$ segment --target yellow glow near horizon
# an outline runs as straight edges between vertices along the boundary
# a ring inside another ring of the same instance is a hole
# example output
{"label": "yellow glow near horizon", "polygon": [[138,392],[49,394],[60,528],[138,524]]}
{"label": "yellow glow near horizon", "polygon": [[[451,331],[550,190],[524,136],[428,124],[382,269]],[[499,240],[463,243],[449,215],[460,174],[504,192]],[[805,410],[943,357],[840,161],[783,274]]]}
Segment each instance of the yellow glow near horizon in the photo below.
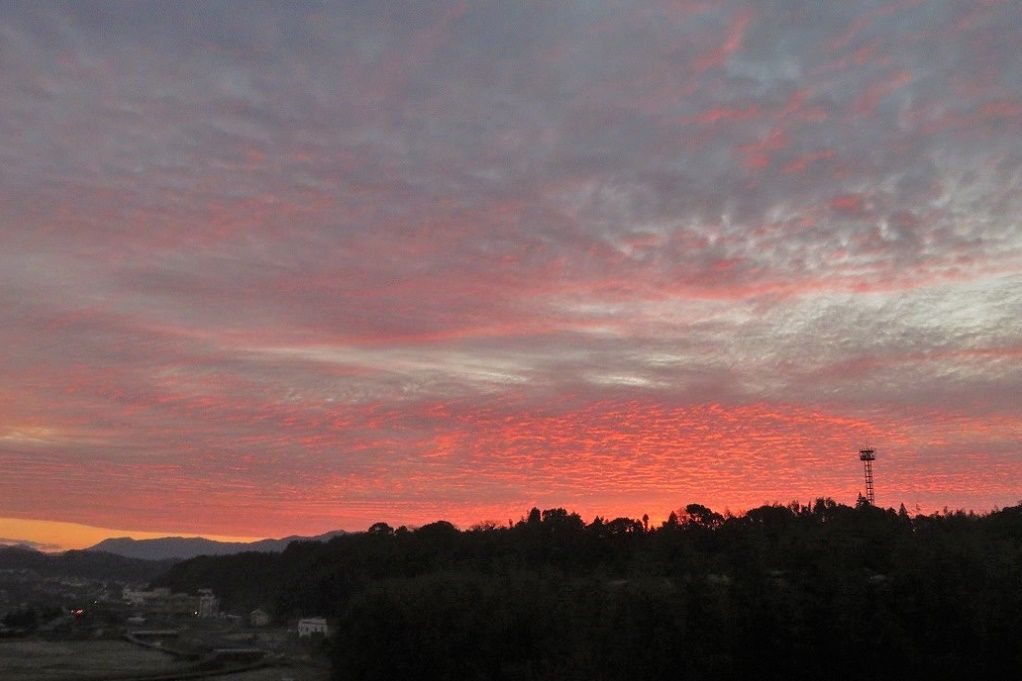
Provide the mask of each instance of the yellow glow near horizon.
{"label": "yellow glow near horizon", "polygon": [[68,522],[0,517],[0,544],[22,542],[44,551],[60,551],[86,548],[94,545],[105,539],[113,537],[129,537],[135,539],[148,539],[172,536],[179,537],[202,537],[219,541],[247,542],[259,540],[264,537],[251,537],[188,533],[139,531],[99,527]]}

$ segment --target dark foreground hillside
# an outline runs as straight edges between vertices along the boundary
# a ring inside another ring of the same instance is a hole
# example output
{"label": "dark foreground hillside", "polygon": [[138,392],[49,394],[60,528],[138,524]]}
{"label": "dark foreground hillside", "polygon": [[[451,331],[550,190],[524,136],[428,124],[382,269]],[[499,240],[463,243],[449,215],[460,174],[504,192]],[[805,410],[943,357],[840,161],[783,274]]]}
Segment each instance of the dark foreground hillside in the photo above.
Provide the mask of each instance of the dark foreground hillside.
{"label": "dark foreground hillside", "polygon": [[366,533],[339,537],[325,544],[295,543],[282,553],[194,559],[174,566],[160,582],[182,590],[212,586],[233,608],[269,607],[279,619],[323,613],[337,622],[331,646],[335,679],[559,680],[757,679],[1018,678],[1022,672],[1022,505],[982,516],[958,512],[916,517],[863,504],[856,509],[820,499],[812,505],[764,506],[740,516],[723,516],[693,504],[657,528],[629,519],[584,521],[562,509],[535,511],[512,527],[483,526],[462,532],[442,521],[412,531],[379,524]]}
{"label": "dark foreground hillside", "polygon": [[134,583],[146,582],[165,572],[176,561],[170,560],[162,560],[158,561],[130,558],[103,552],[93,551],[71,550],[57,554],[47,554],[29,548],[0,546],[0,571],[30,570],[43,577],[63,577],[93,579],[101,579]]}

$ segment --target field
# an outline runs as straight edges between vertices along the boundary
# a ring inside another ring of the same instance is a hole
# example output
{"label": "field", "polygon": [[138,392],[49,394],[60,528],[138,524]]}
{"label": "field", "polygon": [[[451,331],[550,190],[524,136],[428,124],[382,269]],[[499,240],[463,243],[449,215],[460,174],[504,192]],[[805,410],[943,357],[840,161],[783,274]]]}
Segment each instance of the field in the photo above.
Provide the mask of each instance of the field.
{"label": "field", "polygon": [[329,681],[329,671],[311,668],[270,668],[228,675],[210,677],[205,681],[282,681],[286,680],[297,681]]}
{"label": "field", "polygon": [[0,678],[4,681],[59,681],[100,677],[104,674],[123,674],[127,672],[151,673],[173,670],[181,665],[164,653],[143,649],[123,641],[66,641],[56,642],[29,640],[0,640]]}

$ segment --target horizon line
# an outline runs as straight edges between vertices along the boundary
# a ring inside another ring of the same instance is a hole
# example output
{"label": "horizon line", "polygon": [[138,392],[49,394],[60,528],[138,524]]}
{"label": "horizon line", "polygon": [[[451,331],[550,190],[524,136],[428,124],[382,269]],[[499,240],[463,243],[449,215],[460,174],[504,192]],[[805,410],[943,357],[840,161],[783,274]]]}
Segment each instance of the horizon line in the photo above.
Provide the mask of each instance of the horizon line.
{"label": "horizon line", "polygon": [[[66,551],[88,549],[105,540],[126,538],[136,540],[169,539],[203,539],[224,543],[251,543],[266,540],[279,540],[290,536],[311,537],[338,531],[356,533],[364,531],[376,523],[393,524],[384,520],[375,521],[358,530],[352,530],[336,527],[319,532],[290,531],[280,536],[232,535],[213,533],[117,529],[77,522],[0,516],[0,546],[24,546],[46,553],[61,553]],[[902,501],[894,505],[872,504],[881,509],[896,509],[903,504],[911,516],[926,515],[947,511],[984,514],[998,511],[1008,506],[994,505],[980,512],[972,508],[952,508],[946,505],[925,510],[917,503],[911,507]],[[797,499],[784,502],[773,500],[748,508],[733,509],[726,507],[717,512],[711,505],[706,507],[723,515],[740,516],[755,508],[766,506],[789,506],[793,503],[809,505],[819,499],[830,499],[841,505],[854,507],[856,502],[847,503],[827,496],[817,496],[809,500],[808,504]],[[425,523],[397,523],[392,526],[413,529],[436,522],[449,522],[461,530],[488,523],[504,526],[503,522],[490,519],[481,519],[469,524],[460,524],[440,517]],[[663,523],[674,510],[661,514],[641,514],[634,519],[647,515],[651,525]],[[533,505],[518,518],[523,521],[532,509],[548,510],[560,508],[585,517],[561,504],[542,508],[538,505]],[[596,513],[589,520],[590,524],[597,516],[609,521],[622,516]],[[681,504],[680,509],[690,504]]]}

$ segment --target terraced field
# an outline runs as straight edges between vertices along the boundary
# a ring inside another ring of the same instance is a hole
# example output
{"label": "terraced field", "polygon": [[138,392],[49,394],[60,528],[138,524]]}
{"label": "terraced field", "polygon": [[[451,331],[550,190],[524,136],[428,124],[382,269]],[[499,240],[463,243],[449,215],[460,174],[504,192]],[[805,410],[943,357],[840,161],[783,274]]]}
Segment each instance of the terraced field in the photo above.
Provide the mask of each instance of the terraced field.
{"label": "terraced field", "polygon": [[122,641],[65,641],[57,642],[30,640],[0,640],[0,678],[4,681],[61,681],[77,679],[92,679],[107,674],[120,676],[130,672],[147,673],[167,672],[181,668],[181,664],[169,656],[159,652],[141,648]]}

